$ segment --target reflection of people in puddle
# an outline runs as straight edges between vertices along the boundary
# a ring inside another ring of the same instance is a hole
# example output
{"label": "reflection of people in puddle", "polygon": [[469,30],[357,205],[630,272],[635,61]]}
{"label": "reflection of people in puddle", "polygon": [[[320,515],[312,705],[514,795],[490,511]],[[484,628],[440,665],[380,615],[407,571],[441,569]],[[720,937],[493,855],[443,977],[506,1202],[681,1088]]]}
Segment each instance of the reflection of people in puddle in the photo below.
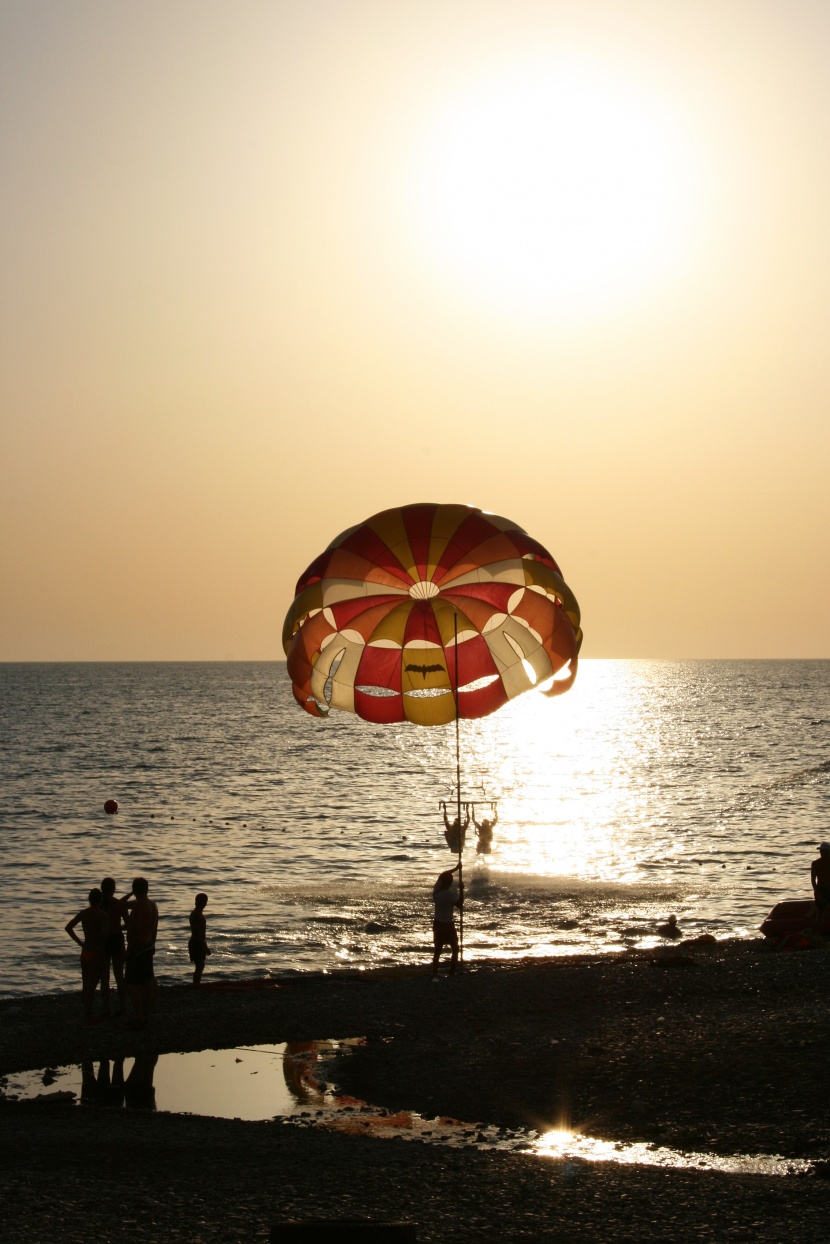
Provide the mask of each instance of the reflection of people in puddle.
{"label": "reflection of people in puddle", "polygon": [[92,1060],[88,1060],[81,1063],[82,1080],[81,1089],[81,1103],[88,1105],[97,1104],[97,1089],[95,1072]]}
{"label": "reflection of people in puddle", "polygon": [[124,1090],[123,1058],[119,1057],[113,1060],[111,1073],[109,1059],[101,1060],[96,1076],[92,1060],[81,1063],[82,1078],[81,1099],[83,1104],[104,1107],[119,1107],[123,1104]]}
{"label": "reflection of people in puddle", "polygon": [[282,1062],[284,1078],[287,1086],[298,1103],[306,1103],[313,1097],[320,1097],[325,1089],[313,1073],[318,1057],[319,1042],[287,1042]]}
{"label": "reflection of people in puddle", "polygon": [[130,1109],[156,1110],[155,1096],[155,1089],[153,1083],[154,1072],[158,1057],[156,1053],[137,1054],[133,1065],[124,1085],[124,1104]]}
{"label": "reflection of people in puddle", "polygon": [[[67,923],[65,930],[81,949],[82,993],[85,1021],[88,1026],[99,1022],[93,1018],[93,1002],[95,991],[102,976],[109,921],[102,907],[102,891],[95,888],[89,891],[87,908],[80,912]],[[83,942],[78,936],[74,929],[80,922],[84,935]]]}
{"label": "reflection of people in puddle", "polygon": [[99,1083],[105,1104],[110,1107],[121,1107],[124,1103],[124,1057],[113,1058],[111,1075],[108,1060],[102,1061],[99,1071]]}
{"label": "reflection of people in puddle", "polygon": [[665,938],[674,939],[681,938],[683,934],[677,923],[677,916],[673,914],[668,917],[667,922],[662,924],[657,927],[657,931],[659,935]]}

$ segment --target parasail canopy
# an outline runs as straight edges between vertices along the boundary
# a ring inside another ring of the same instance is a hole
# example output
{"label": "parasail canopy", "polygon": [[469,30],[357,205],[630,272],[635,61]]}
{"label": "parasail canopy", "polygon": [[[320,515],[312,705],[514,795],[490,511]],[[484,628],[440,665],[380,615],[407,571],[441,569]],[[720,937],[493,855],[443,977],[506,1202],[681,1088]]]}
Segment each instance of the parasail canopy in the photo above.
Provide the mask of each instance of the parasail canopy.
{"label": "parasail canopy", "polygon": [[415,504],[381,512],[338,536],[301,576],[283,627],[283,645],[296,700],[311,715],[326,716],[331,708],[354,712],[370,722],[412,721],[427,726],[485,716],[516,696],[567,669],[566,676],[553,682],[546,694],[560,694],[573,684],[582,637],[578,604],[550,553],[512,521],[465,505]]}

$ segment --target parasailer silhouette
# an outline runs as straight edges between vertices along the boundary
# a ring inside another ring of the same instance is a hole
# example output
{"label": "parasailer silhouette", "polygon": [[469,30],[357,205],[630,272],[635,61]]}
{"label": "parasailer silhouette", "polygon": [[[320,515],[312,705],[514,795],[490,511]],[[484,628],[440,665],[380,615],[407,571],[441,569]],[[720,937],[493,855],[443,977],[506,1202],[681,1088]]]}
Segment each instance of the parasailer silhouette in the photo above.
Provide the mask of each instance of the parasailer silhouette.
{"label": "parasailer silhouette", "polygon": [[465,844],[466,838],[466,831],[470,821],[470,810],[467,804],[462,805],[464,809],[464,821],[457,816],[451,823],[448,815],[446,801],[440,804],[443,814],[445,829],[445,839],[449,848],[453,853],[460,854]]}
{"label": "parasailer silhouette", "polygon": [[495,803],[493,803],[490,818],[476,819],[475,804],[472,805],[472,817],[477,836],[476,848],[477,854],[489,854],[492,849],[493,832],[498,821],[498,815]]}

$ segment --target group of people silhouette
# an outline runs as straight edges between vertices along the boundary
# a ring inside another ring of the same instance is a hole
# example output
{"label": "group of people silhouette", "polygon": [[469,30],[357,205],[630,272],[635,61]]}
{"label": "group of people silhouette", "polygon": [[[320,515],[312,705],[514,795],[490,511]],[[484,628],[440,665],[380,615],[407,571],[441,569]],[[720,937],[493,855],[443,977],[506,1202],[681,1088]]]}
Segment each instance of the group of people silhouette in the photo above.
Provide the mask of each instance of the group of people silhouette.
{"label": "group of people silhouette", "polygon": [[[115,1015],[125,1014],[125,996],[129,999],[134,1015],[132,1026],[144,1028],[156,1007],[157,987],[154,970],[154,957],[158,932],[159,913],[157,904],[149,898],[149,882],[141,876],[134,879],[129,893],[117,898],[115,879],[106,876],[99,887],[89,890],[88,905],[66,924],[65,931],[81,948],[82,995],[85,1023],[92,1027],[112,1014],[110,979],[111,973],[116,993]],[[207,956],[211,953],[206,940],[206,918],[203,912],[208,900],[206,893],[199,893],[189,918],[191,934],[188,944],[188,954],[193,967],[193,985],[199,985]],[[98,1019],[94,1014],[94,996],[100,983],[102,1014]],[[84,938],[76,931],[79,925]]]}
{"label": "group of people silhouette", "polygon": [[[86,1025],[95,1025],[111,1014],[111,972],[117,996],[116,1015],[125,1014],[125,993],[129,998],[134,1013],[133,1026],[143,1028],[156,1007],[157,989],[153,963],[159,922],[158,905],[149,898],[149,884],[143,876],[134,879],[129,893],[117,898],[115,879],[107,877],[88,893],[88,905],[67,923],[64,930],[81,948],[82,998]],[[448,945],[451,951],[450,973],[456,971],[459,955],[459,943],[454,921],[455,908],[463,912],[464,890],[459,864],[440,874],[433,888],[434,915],[432,976],[436,979],[442,949]],[[449,819],[446,802],[442,804],[447,846],[460,856],[471,819],[477,834],[477,854],[490,853],[494,828],[498,820],[495,803],[490,817],[477,820],[475,804],[463,804],[464,818]],[[189,918],[191,934],[188,943],[188,955],[193,967],[193,986],[199,986],[207,957],[212,953],[207,943],[205,907],[209,896],[199,892]],[[818,922],[822,922],[830,908],[830,843],[823,842],[810,869]],[[670,940],[683,937],[676,916],[672,915],[656,929],[659,935]],[[100,983],[103,1017],[96,1020],[93,1009],[95,993]],[[458,885],[454,886],[456,870],[459,874]],[[76,931],[80,925],[83,939]]]}

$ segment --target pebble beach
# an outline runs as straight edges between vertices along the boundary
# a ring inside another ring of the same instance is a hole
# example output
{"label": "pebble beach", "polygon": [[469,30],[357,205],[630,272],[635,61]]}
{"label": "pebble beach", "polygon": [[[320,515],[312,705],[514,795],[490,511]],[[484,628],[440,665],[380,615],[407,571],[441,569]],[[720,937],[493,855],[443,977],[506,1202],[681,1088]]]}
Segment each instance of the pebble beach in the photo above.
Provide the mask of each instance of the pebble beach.
{"label": "pebble beach", "polygon": [[[409,1221],[421,1240],[659,1241],[823,1238],[830,1168],[828,956],[826,949],[775,954],[761,941],[710,944],[682,942],[655,951],[487,964],[436,984],[417,971],[346,973],[286,980],[266,989],[161,988],[157,1015],[146,1030],[134,1031],[119,1017],[85,1030],[78,996],[61,994],[0,1001],[0,1075],[118,1056],[361,1037],[363,1042],[327,1069],[340,1092],[377,1108],[453,1118],[471,1125],[471,1144],[455,1150],[274,1120],[258,1122],[125,1110],[96,1110],[55,1100],[0,1102],[4,1236],[7,1241],[117,1239],[196,1242],[269,1240],[272,1229],[289,1220],[355,1218]],[[474,1128],[487,1125],[545,1131],[563,1127],[623,1144],[639,1142],[703,1156],[693,1168],[547,1158],[476,1145]],[[778,1155],[799,1162],[799,1172],[777,1176],[727,1173],[708,1167],[707,1156]]]}

